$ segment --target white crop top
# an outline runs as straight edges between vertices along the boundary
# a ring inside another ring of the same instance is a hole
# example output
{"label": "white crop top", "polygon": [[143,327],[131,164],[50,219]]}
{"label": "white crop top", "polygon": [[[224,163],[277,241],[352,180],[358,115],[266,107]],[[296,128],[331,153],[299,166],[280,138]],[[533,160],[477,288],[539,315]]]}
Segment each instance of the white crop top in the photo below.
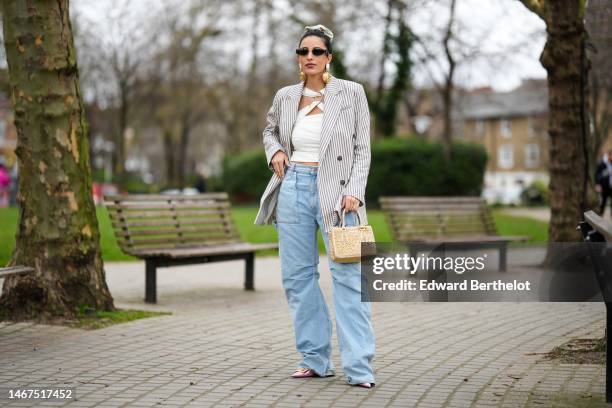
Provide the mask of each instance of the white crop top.
{"label": "white crop top", "polygon": [[[319,150],[322,126],[323,114],[322,112],[309,115],[307,114],[318,105],[321,110],[325,110],[323,101],[314,101],[311,104],[306,106],[299,111],[291,135],[291,140],[293,147],[290,161],[319,162]],[[306,88],[306,91],[313,92]]]}
{"label": "white crop top", "polygon": [[290,161],[319,162],[319,151],[323,112],[304,116],[300,119],[297,119],[292,132],[292,139],[293,149]]}

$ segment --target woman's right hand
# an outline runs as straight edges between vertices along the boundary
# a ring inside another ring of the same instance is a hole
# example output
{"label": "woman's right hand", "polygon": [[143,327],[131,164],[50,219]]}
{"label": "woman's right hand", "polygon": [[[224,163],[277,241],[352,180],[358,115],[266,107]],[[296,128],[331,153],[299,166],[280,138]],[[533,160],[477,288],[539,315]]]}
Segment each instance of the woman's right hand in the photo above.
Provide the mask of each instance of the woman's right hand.
{"label": "woman's right hand", "polygon": [[273,167],[275,172],[279,178],[283,178],[285,171],[285,165],[289,165],[289,159],[287,155],[282,150],[278,150],[271,159],[271,163]]}

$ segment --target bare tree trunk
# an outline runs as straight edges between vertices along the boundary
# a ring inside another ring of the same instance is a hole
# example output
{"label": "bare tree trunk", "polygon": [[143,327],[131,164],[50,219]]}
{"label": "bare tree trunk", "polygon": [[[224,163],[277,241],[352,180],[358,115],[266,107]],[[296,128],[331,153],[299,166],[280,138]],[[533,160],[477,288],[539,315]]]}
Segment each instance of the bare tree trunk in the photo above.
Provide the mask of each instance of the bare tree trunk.
{"label": "bare tree trunk", "polygon": [[[580,235],[575,229],[578,222],[583,219],[583,213],[588,207],[588,147],[589,143],[587,107],[588,71],[585,61],[585,49],[586,33],[584,25],[585,0],[559,0],[551,1],[521,0],[524,5],[543,19],[547,27],[547,42],[540,58],[542,64],[548,73],[549,105],[549,133],[550,139],[549,156],[551,219],[549,226],[549,242],[568,242],[580,240]],[[549,250],[547,262],[551,255]]]}
{"label": "bare tree trunk", "polygon": [[[281,73],[278,54],[275,47],[273,45],[268,52],[268,56],[266,58],[270,64],[270,69],[267,76],[269,85],[267,88],[274,90],[278,89],[280,82],[280,73]],[[278,21],[274,17],[275,12],[274,1],[272,0],[265,0],[265,8],[267,20],[267,28],[270,38],[277,38],[278,32]],[[259,136],[257,136],[257,142],[260,143]],[[274,95],[268,95],[271,100]]]}
{"label": "bare tree trunk", "polygon": [[375,101],[374,105],[375,109],[375,122],[373,139],[378,139],[382,134],[382,125],[380,122],[384,120],[382,113],[385,94],[385,85],[386,75],[385,66],[390,54],[391,28],[393,20],[392,17],[395,4],[395,0],[387,0],[387,13],[385,19],[385,29],[383,39],[383,44],[382,53],[380,61],[380,70],[377,83]]}
{"label": "bare tree trunk", "polygon": [[166,169],[166,177],[168,185],[174,186],[176,182],[175,173],[174,146],[172,135],[172,131],[164,126],[162,136],[163,140]]}
{"label": "bare tree trunk", "polygon": [[452,125],[453,95],[454,89],[454,75],[456,64],[450,49],[450,41],[453,35],[453,25],[455,18],[456,0],[451,0],[449,11],[449,20],[443,42],[443,44],[448,65],[448,71],[442,91],[444,110],[444,128],[442,138],[442,142],[444,158],[448,162],[451,157],[451,152],[452,134],[453,130]]}
{"label": "bare tree trunk", "polygon": [[3,25],[18,140],[16,152],[21,172],[19,180],[19,196],[20,216],[15,248],[11,263],[35,267],[35,272],[29,275],[8,277],[4,282],[0,305],[0,316],[14,320],[36,318],[45,320],[57,316],[73,317],[77,308],[84,305],[100,310],[114,310],[113,301],[106,284],[99,242],[99,232],[92,195],[87,123],[80,90],[79,78],[69,14],[68,0],[52,2],[40,0],[2,0]]}
{"label": "bare tree trunk", "polygon": [[581,239],[575,227],[582,217],[587,205],[587,154],[586,145],[586,115],[583,111],[585,101],[583,89],[588,81],[583,68],[585,32],[583,21],[583,12],[580,0],[558,0],[546,2],[544,16],[547,26],[547,41],[540,60],[548,73],[549,106],[550,166],[550,194],[551,216],[549,227],[549,241],[554,242],[575,241]]}
{"label": "bare tree trunk", "polygon": [[262,9],[264,6],[260,0],[253,1],[253,24],[251,44],[252,56],[247,78],[246,98],[243,99],[244,106],[243,111],[245,114],[241,116],[243,124],[242,128],[241,151],[255,144],[251,142],[259,142],[259,138],[257,135],[259,106],[251,101],[259,100],[258,96],[259,88],[257,86],[259,59],[258,54],[260,46],[260,38],[258,32],[262,15]]}
{"label": "bare tree trunk", "polygon": [[191,129],[190,120],[190,113],[185,112],[182,118],[180,127],[181,129],[179,136],[179,150],[178,148],[179,157],[177,161],[177,183],[179,188],[185,188],[185,177],[187,162],[187,151],[189,143],[189,137]]}
{"label": "bare tree trunk", "polygon": [[119,79],[119,96],[120,100],[118,116],[118,131],[116,136],[115,145],[116,161],[114,164],[114,173],[118,178],[118,180],[123,181],[125,170],[124,166],[125,166],[126,155],[125,148],[125,134],[128,124],[128,85],[126,79]]}
{"label": "bare tree trunk", "polygon": [[590,96],[590,118],[593,130],[590,154],[590,175],[594,175],[596,167],[601,158],[599,154],[609,134],[612,115],[612,28],[608,21],[612,12],[612,4],[607,0],[589,0],[585,17],[586,30],[589,34],[590,52],[589,92]]}

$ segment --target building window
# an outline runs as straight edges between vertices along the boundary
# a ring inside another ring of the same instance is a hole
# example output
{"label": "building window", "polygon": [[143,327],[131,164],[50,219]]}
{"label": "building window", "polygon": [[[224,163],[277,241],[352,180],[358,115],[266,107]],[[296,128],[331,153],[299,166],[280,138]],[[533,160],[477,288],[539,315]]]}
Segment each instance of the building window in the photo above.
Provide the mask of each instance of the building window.
{"label": "building window", "polygon": [[528,117],[527,119],[527,123],[528,137],[530,138],[534,138],[536,135],[536,128],[535,118],[531,117]]}
{"label": "building window", "polygon": [[499,146],[498,157],[498,163],[500,168],[508,169],[513,167],[513,146],[509,144]]}
{"label": "building window", "polygon": [[475,125],[476,136],[482,137],[485,133],[485,121],[483,120],[476,120]]}
{"label": "building window", "polygon": [[524,146],[525,152],[525,168],[535,168],[539,166],[539,145],[531,143]]}
{"label": "building window", "polygon": [[510,137],[512,133],[511,126],[511,121],[507,119],[501,119],[500,122],[500,132],[502,137]]}

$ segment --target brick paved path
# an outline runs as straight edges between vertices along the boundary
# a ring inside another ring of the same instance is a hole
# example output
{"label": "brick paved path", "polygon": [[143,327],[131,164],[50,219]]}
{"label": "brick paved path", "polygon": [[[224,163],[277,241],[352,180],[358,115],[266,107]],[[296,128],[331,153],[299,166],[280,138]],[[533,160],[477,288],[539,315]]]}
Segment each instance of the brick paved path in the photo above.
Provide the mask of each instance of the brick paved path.
{"label": "brick paved path", "polygon": [[[342,372],[334,326],[334,361],[338,369],[335,377],[300,380],[288,378],[298,361],[288,306],[280,286],[277,257],[259,257],[256,262],[256,292],[241,291],[243,264],[239,261],[163,269],[158,272],[159,304],[152,306],[142,303],[144,267],[142,263],[106,264],[109,285],[119,307],[174,311],[173,315],[141,320],[94,331],[88,331],[52,326],[21,324],[0,324],[0,387],[62,385],[75,387],[78,399],[69,406],[269,406],[405,407],[528,406],[603,406],[604,366],[561,364],[541,361],[541,354],[573,337],[596,337],[603,334],[604,305],[595,303],[448,303],[373,303],[373,323],[377,340],[374,367],[378,386],[370,390],[347,386]],[[320,265],[322,286],[332,313],[331,288],[326,258],[322,256]]]}

